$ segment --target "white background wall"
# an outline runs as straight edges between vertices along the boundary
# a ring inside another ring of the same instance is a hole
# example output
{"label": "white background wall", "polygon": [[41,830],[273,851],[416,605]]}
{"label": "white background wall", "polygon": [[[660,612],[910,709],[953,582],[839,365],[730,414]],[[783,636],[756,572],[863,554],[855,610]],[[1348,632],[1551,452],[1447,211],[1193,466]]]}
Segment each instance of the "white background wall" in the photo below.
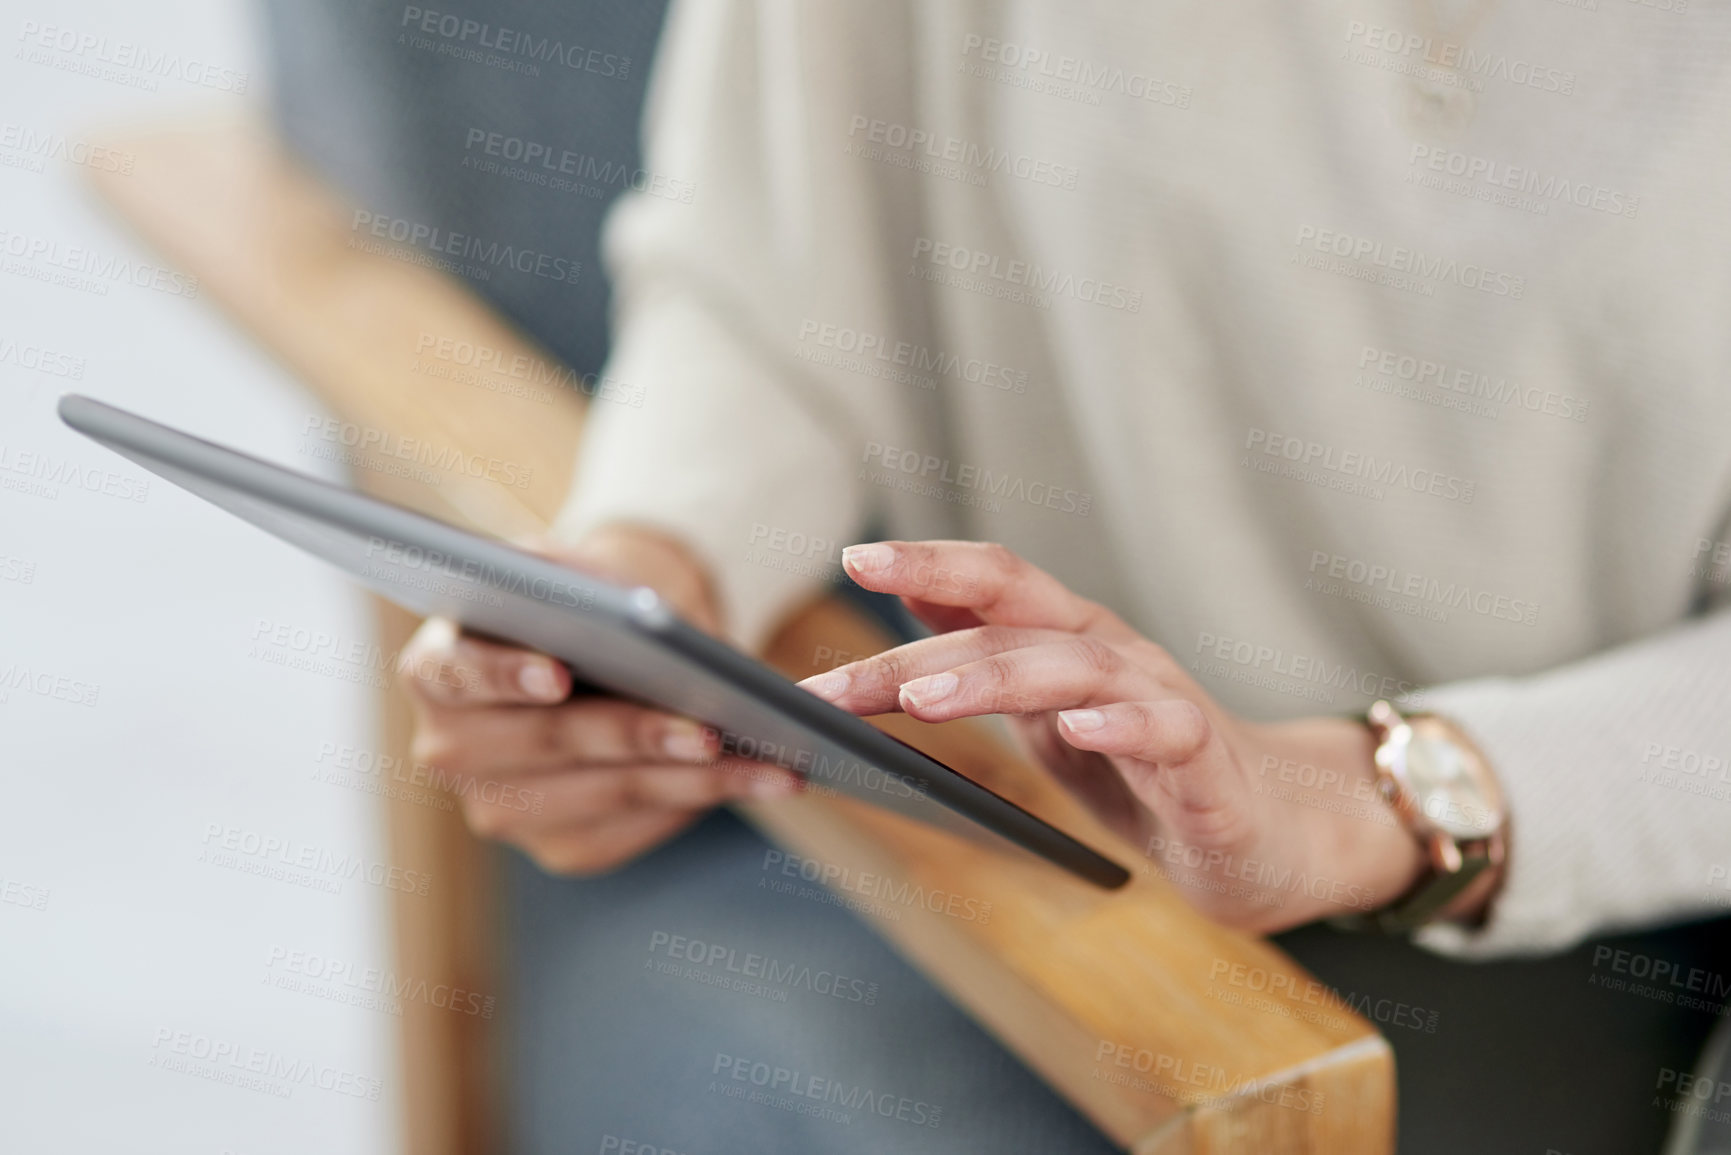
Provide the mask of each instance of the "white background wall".
{"label": "white background wall", "polygon": [[[83,168],[40,150],[89,138],[90,129],[158,119],[190,110],[261,107],[266,81],[249,9],[234,0],[9,0],[0,13],[0,488],[0,1150],[11,1155],[76,1152],[382,1152],[397,1146],[395,1016],[363,1005],[369,967],[388,967],[387,891],[360,879],[292,869],[293,882],[241,870],[270,861],[258,853],[214,861],[212,830],[280,840],[295,854],[385,862],[380,813],[370,794],[317,779],[321,748],[371,746],[374,661],[331,662],[322,673],[274,663],[297,644],[259,647],[260,622],[352,643],[370,642],[365,602],[333,572],[154,477],[142,502],[81,488],[79,480],[134,486],[148,474],[60,426],[52,409],[60,391],[76,389],[329,478],[337,468],[304,453],[303,427],[314,401],[206,301],[111,281],[105,293],[45,283],[31,274],[55,270],[50,257],[18,254],[37,244],[160,265],[85,188]],[[247,74],[244,96],[160,76],[153,91],[66,68],[96,68],[124,42]],[[35,48],[32,24],[106,39],[106,47],[62,52]],[[288,952],[307,952],[350,965],[330,981],[308,983],[284,964]],[[26,366],[41,348],[61,354],[54,367],[82,366],[81,381]],[[265,1066],[262,1089],[240,1085],[249,1064]],[[215,1062],[184,1053],[215,1047],[228,1048]]]}

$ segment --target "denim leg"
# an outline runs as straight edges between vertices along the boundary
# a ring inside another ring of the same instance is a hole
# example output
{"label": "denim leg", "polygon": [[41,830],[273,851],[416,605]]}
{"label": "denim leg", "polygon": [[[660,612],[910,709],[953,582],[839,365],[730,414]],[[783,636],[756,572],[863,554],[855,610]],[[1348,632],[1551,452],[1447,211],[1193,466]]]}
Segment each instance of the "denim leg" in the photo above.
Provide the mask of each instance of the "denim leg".
{"label": "denim leg", "polygon": [[526,1155],[617,1150],[626,1139],[686,1155],[744,1152],[798,1155],[975,1152],[1111,1152],[1112,1145],[844,908],[809,896],[771,889],[780,872],[763,868],[768,844],[736,818],[721,811],[666,847],[610,876],[592,880],[552,879],[515,854],[510,868],[511,950],[508,1101],[516,1151]]}

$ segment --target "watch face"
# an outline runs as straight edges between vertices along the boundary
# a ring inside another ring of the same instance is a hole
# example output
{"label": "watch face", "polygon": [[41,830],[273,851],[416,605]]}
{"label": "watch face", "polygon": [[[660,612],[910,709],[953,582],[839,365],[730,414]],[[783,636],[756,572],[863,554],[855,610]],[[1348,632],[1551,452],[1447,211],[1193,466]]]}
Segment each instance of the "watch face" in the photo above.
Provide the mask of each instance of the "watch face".
{"label": "watch face", "polygon": [[1476,752],[1449,733],[1446,727],[1426,717],[1409,720],[1410,737],[1404,748],[1400,775],[1416,807],[1432,825],[1458,839],[1471,840],[1487,837],[1500,825],[1502,804],[1498,790]]}

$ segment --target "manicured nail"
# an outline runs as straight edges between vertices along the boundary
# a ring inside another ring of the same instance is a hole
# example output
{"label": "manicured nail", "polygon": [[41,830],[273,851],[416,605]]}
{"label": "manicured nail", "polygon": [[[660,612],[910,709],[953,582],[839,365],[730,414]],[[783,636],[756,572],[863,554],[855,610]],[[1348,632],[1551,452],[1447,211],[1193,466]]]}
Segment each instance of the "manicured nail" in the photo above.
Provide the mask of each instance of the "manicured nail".
{"label": "manicured nail", "polygon": [[1103,712],[1097,709],[1076,709],[1060,712],[1059,716],[1070,729],[1079,732],[1093,731],[1103,728],[1106,723],[1106,718]]}
{"label": "manicured nail", "polygon": [[798,686],[821,698],[832,701],[844,694],[851,680],[848,674],[838,670],[831,670],[802,680]]}
{"label": "manicured nail", "polygon": [[946,672],[908,682],[901,687],[900,696],[917,708],[927,708],[948,698],[956,689],[959,681],[956,674]]}
{"label": "manicured nail", "polygon": [[545,661],[536,660],[524,664],[519,670],[518,680],[523,691],[530,696],[539,700],[552,701],[557,700],[560,696],[559,686],[551,664]]}
{"label": "manicured nail", "polygon": [[662,741],[662,749],[665,755],[678,761],[695,762],[707,761],[709,750],[703,728],[695,722],[680,720],[672,723],[664,734]]}
{"label": "manicured nail", "polygon": [[768,799],[787,797],[798,791],[798,782],[782,774],[773,774],[755,778],[750,782],[749,793],[753,798]]}
{"label": "manicured nail", "polygon": [[880,572],[889,568],[893,563],[896,553],[894,548],[885,544],[876,543],[846,547],[841,554],[844,566],[860,573],[871,574]]}

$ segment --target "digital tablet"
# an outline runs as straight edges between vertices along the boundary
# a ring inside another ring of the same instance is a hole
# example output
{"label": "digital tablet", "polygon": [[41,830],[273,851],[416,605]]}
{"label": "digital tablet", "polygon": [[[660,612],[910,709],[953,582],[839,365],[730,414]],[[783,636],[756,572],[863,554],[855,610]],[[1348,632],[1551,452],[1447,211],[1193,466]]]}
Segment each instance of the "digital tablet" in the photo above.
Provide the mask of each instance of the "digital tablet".
{"label": "digital tablet", "polygon": [[683,621],[651,589],[620,587],[508,545],[196,437],[84,396],[67,394],[58,403],[63,422],[184,489],[339,567],[384,597],[418,614],[447,616],[475,632],[542,652],[567,663],[576,679],[621,696],[699,720],[723,733],[723,749],[787,767],[808,782],[947,829],[988,832],[1104,888],[1119,887],[1131,877],[1124,868],[1014,804],[853,715],[800,689],[772,669]]}

